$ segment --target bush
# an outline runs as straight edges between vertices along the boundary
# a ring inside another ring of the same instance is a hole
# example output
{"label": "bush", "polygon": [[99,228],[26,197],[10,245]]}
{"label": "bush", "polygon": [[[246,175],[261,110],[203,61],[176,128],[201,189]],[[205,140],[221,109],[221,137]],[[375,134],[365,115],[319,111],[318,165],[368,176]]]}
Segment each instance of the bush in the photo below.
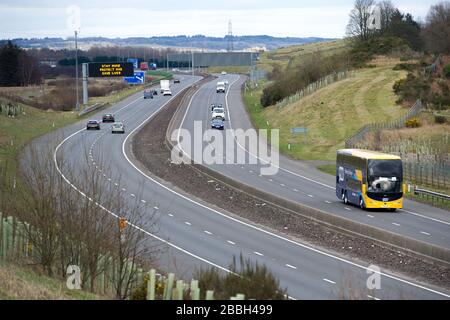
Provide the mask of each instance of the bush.
{"label": "bush", "polygon": [[408,128],[416,128],[421,126],[421,124],[418,118],[412,118],[410,119],[405,122],[405,126]]}
{"label": "bush", "polygon": [[445,65],[443,69],[443,72],[446,78],[450,78],[450,63],[446,65]]}
{"label": "bush", "polygon": [[447,120],[445,116],[437,115],[435,115],[435,123],[439,124],[443,124],[447,122]]}

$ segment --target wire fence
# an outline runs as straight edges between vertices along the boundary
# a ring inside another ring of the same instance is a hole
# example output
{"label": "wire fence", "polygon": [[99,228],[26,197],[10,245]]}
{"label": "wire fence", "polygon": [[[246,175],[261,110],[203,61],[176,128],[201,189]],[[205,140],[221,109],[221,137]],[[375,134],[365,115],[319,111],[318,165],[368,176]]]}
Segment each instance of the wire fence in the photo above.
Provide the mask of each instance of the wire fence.
{"label": "wire fence", "polygon": [[309,95],[331,84],[345,79],[354,76],[355,72],[353,70],[349,71],[350,70],[344,70],[346,71],[336,72],[326,76],[317,81],[310,84],[308,86],[292,95],[276,103],[277,108],[282,108],[290,104],[294,103],[298,101],[304,97]]}
{"label": "wire fence", "polygon": [[405,127],[405,122],[417,116],[424,108],[423,104],[419,99],[415,103],[404,116],[396,120],[387,122],[371,123],[364,126],[354,135],[345,141],[345,148],[364,148],[364,138],[369,132],[373,132],[385,129],[396,129]]}

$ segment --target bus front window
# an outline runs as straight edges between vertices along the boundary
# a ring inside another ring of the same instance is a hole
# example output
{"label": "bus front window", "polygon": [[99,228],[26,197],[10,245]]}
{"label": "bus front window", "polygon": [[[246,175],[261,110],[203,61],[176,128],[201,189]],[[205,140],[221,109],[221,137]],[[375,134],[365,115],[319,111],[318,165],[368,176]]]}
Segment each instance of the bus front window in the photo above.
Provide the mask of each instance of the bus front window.
{"label": "bus front window", "polygon": [[368,192],[382,193],[401,192],[402,186],[403,175],[402,164],[401,160],[369,160],[368,165]]}

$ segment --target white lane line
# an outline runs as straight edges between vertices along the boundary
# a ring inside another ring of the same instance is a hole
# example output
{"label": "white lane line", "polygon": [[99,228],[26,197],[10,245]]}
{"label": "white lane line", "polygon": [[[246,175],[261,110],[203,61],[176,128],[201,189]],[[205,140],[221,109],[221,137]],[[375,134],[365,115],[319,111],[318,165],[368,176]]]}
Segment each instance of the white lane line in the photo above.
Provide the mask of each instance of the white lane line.
{"label": "white lane line", "polygon": [[131,195],[130,193],[131,197],[135,197],[135,194],[132,193]]}
{"label": "white lane line", "polygon": [[289,264],[285,264],[286,267],[296,270],[297,268],[298,267]]}
{"label": "white lane line", "polygon": [[[128,134],[122,144],[122,152],[125,158],[130,165],[143,176],[155,184],[187,201],[214,213],[222,217],[263,233],[297,246],[327,257],[366,271],[366,266],[359,264],[317,249],[312,247],[292,240],[245,222],[236,218],[232,217],[198,202],[184,195],[177,192],[154,179],[137,167],[129,158],[125,150],[125,146],[129,138],[159,112],[164,106],[163,105]],[[450,298],[450,294],[447,294],[421,285],[383,272],[375,272],[378,274],[405,284],[428,291],[447,298]],[[193,100],[194,97],[198,94],[199,89],[191,98],[182,121],[181,124],[183,124]],[[179,130],[178,138],[177,140],[180,146],[180,142],[181,130]],[[180,150],[186,155],[189,156],[184,150]],[[331,187],[324,185],[325,186],[333,189],[336,187]]]}
{"label": "white lane line", "polygon": [[126,189],[124,188],[120,189],[123,191],[126,191]]}
{"label": "white lane line", "polygon": [[382,300],[379,298],[377,298],[370,295],[367,295],[368,298],[375,300]]}
{"label": "white lane line", "polygon": [[111,178],[106,179],[109,181],[111,181]]}
{"label": "white lane line", "polygon": [[214,234],[206,230],[203,232],[209,235],[213,235]]}
{"label": "white lane line", "polygon": [[255,251],[253,253],[259,256],[265,256],[263,254]]}
{"label": "white lane line", "polygon": [[294,192],[299,192],[299,190],[297,189],[293,189]]}
{"label": "white lane line", "polygon": [[420,231],[420,233],[428,236],[431,236],[431,234],[423,231]]}
{"label": "white lane line", "polygon": [[337,283],[333,281],[325,278],[323,278],[323,281],[333,284],[335,284]]}
{"label": "white lane line", "polygon": [[308,193],[308,197],[313,198],[314,198],[314,196],[309,194]]}
{"label": "white lane line", "polygon": [[351,209],[347,207],[345,207],[345,210],[351,211]]}
{"label": "white lane line", "polygon": [[191,226],[191,223],[187,221],[185,221],[185,224],[189,226]]}
{"label": "white lane line", "polygon": [[268,181],[273,182],[273,179],[268,179]]}
{"label": "white lane line", "polygon": [[145,200],[141,200],[141,202],[145,204],[147,202]]}
{"label": "white lane line", "polygon": [[282,183],[279,185],[282,187],[286,187],[286,185]]}
{"label": "white lane line", "polygon": [[173,217],[174,217],[174,215],[170,213],[169,212],[168,216]]}
{"label": "white lane line", "polygon": [[368,214],[367,217],[372,218],[374,218],[374,216]]}
{"label": "white lane line", "polygon": [[331,204],[331,201],[326,200],[325,203],[330,204]]}
{"label": "white lane line", "polygon": [[155,210],[159,210],[159,207],[155,206],[154,207]]}
{"label": "white lane line", "polygon": [[402,226],[400,224],[396,223],[391,223],[396,226]]}
{"label": "white lane line", "polygon": [[118,186],[118,183],[114,183],[115,186]]}
{"label": "white lane line", "polygon": [[426,219],[434,221],[440,223],[448,225],[450,225],[450,222],[443,221],[435,218],[433,218],[419,214],[419,213],[412,212],[404,209],[400,210],[409,214],[413,215]]}
{"label": "white lane line", "polygon": [[232,244],[230,245],[235,245],[236,243],[232,241],[228,240],[227,239],[227,243]]}

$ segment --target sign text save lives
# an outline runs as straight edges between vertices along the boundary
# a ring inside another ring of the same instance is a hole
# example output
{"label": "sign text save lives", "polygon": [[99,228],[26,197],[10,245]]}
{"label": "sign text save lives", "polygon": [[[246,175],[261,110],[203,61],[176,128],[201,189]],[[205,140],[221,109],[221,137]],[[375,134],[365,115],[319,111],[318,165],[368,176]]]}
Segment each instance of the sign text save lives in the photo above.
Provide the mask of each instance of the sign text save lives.
{"label": "sign text save lives", "polygon": [[133,63],[127,62],[117,62],[115,63],[89,63],[88,66],[89,70],[88,71],[89,77],[130,77],[134,76],[134,72]]}

